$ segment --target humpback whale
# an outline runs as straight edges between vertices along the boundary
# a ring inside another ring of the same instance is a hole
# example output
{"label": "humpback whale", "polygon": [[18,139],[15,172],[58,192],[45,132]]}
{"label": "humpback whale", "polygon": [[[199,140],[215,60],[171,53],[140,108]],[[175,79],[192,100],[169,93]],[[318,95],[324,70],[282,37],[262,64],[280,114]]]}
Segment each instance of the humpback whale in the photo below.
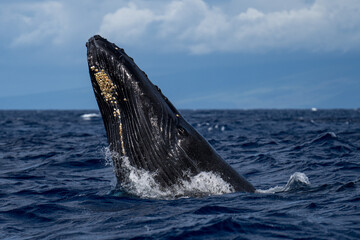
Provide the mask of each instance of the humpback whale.
{"label": "humpback whale", "polygon": [[179,185],[204,172],[211,173],[219,177],[231,187],[231,191],[254,192],[255,188],[229,165],[213,148],[185,119],[158,87],[151,82],[148,77],[122,49],[97,34],[89,39],[86,45],[89,70],[92,85],[105,128],[117,180],[120,185],[126,185],[130,174],[124,168],[124,160],[130,166],[150,173],[154,176],[154,180],[164,189]]}

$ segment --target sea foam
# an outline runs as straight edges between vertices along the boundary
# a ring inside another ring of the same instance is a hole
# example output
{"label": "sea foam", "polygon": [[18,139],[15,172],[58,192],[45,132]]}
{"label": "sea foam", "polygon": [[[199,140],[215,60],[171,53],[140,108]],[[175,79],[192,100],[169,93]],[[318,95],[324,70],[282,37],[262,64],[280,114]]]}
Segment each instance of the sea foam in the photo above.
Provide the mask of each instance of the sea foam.
{"label": "sea foam", "polygon": [[270,188],[266,190],[258,189],[255,191],[258,193],[272,193],[287,192],[305,188],[310,186],[310,182],[306,174],[299,172],[295,172],[295,173],[291,175],[286,185],[284,186],[278,186]]}
{"label": "sea foam", "polygon": [[87,114],[82,114],[81,117],[82,118],[85,120],[91,120],[92,118],[96,118],[100,117],[100,115],[96,113],[89,113]]}
{"label": "sea foam", "polygon": [[120,183],[121,189],[130,194],[143,198],[166,199],[172,199],[182,197],[216,195],[234,192],[234,188],[217,174],[210,171],[208,172],[201,172],[196,175],[190,175],[190,173],[184,173],[188,180],[183,179],[176,184],[168,187],[161,186],[156,180],[157,172],[151,172],[131,165],[128,157],[126,156],[119,157],[117,153],[111,152],[107,147],[104,152],[105,154],[106,163],[110,164],[111,157],[119,158],[121,163],[122,172],[125,176],[126,181]]}

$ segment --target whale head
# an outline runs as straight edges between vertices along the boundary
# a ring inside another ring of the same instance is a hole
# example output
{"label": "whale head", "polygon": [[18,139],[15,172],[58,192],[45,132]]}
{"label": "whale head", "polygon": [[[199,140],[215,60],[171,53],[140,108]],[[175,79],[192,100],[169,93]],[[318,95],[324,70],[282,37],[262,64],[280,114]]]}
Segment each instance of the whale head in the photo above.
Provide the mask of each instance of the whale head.
{"label": "whale head", "polygon": [[[233,185],[236,191],[254,191],[253,187],[243,179],[223,160],[200,134],[189,124],[185,120],[173,105],[164,95],[159,88],[152,83],[147,76],[123,50],[100,36],[96,35],[87,41],[87,56],[91,81],[96,98],[104,123],[111,152],[116,153],[112,158],[116,176],[120,182],[125,182],[127,177],[124,168],[124,160],[125,156],[131,166],[150,172],[155,173],[157,180],[164,188],[178,183],[180,179],[185,179],[205,171],[215,172],[227,182]],[[236,183],[243,180],[246,182],[245,187]]]}
{"label": "whale head", "polygon": [[[93,88],[105,126],[111,151],[127,157],[132,165],[151,171],[160,171],[160,175],[169,178],[165,182],[182,173],[170,170],[175,170],[171,165],[181,157],[179,146],[190,140],[188,136],[192,129],[183,119],[180,114],[168,99],[164,96],[159,88],[150,82],[146,75],[123,50],[100,36],[96,35],[87,42],[87,53],[90,76]],[[115,160],[114,164],[117,175],[121,178],[120,160]],[[188,161],[186,169],[195,172],[196,165]]]}

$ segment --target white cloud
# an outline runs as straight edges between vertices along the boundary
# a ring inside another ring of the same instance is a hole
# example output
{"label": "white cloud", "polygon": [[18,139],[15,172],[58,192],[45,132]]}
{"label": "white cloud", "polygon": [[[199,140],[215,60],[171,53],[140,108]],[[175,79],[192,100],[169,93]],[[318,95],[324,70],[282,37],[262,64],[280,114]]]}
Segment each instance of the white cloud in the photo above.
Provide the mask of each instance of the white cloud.
{"label": "white cloud", "polygon": [[123,41],[133,41],[137,39],[142,36],[145,32],[147,25],[152,22],[156,20],[156,16],[151,10],[147,9],[138,9],[135,4],[129,3],[127,7],[122,8],[118,9],[115,13],[110,13],[104,16],[100,31],[104,34],[109,35],[114,32],[115,32],[122,37]]}
{"label": "white cloud", "polygon": [[[341,1],[329,0],[317,0],[312,3],[300,5],[298,0],[295,8],[263,10],[256,6],[243,9],[239,4],[238,9],[234,9],[228,13],[226,4],[214,6],[202,0],[174,0],[162,6],[158,4],[152,6],[140,1],[122,7],[113,12],[105,15],[100,28],[100,32],[112,40],[120,43],[146,47],[150,45],[169,49],[173,48],[186,50],[197,54],[220,51],[261,51],[273,49],[307,50],[312,51],[347,51],[360,48],[360,2],[356,0],[345,0]],[[237,7],[232,2],[230,6]]]}
{"label": "white cloud", "polygon": [[16,46],[23,45],[42,44],[44,40],[51,39],[52,43],[57,44],[62,42],[62,37],[69,27],[69,24],[66,12],[63,5],[61,3],[54,1],[48,1],[44,2],[39,2],[15,4],[2,5],[1,13],[2,17],[0,18],[2,25],[2,34],[11,35],[11,45]]}
{"label": "white cloud", "polygon": [[14,46],[21,46],[40,45],[44,43],[55,45],[86,41],[89,36],[100,33],[112,41],[124,45],[132,45],[138,48],[152,48],[179,51],[184,51],[197,54],[212,52],[232,52],[265,51],[275,49],[319,51],[339,51],[360,50],[360,2],[356,0],[345,0],[341,1],[333,0],[274,0],[270,2],[262,0],[247,0],[241,1],[231,0],[214,2],[210,3],[205,0],[175,0],[167,1],[121,0],[109,0],[99,5],[95,0],[84,0],[40,1],[34,0],[4,3],[0,3],[0,34],[4,44],[9,42]]}

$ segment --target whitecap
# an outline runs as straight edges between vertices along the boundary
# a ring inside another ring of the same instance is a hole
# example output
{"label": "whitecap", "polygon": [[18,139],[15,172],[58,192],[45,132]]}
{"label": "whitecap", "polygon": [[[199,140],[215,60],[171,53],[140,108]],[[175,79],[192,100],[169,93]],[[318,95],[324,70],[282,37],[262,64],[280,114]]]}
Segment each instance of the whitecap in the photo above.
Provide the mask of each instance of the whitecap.
{"label": "whitecap", "polygon": [[295,173],[291,175],[286,185],[284,186],[278,186],[270,188],[266,190],[258,189],[257,188],[256,193],[276,193],[283,192],[296,191],[296,190],[305,188],[310,186],[310,182],[306,174],[299,172],[295,172]]}
{"label": "whitecap", "polygon": [[89,113],[87,114],[82,114],[81,117],[82,118],[85,120],[91,120],[92,118],[96,118],[100,117],[100,115],[96,113]]}
{"label": "whitecap", "polygon": [[333,138],[337,138],[337,135],[333,132],[329,132],[326,134],[328,134]]}

